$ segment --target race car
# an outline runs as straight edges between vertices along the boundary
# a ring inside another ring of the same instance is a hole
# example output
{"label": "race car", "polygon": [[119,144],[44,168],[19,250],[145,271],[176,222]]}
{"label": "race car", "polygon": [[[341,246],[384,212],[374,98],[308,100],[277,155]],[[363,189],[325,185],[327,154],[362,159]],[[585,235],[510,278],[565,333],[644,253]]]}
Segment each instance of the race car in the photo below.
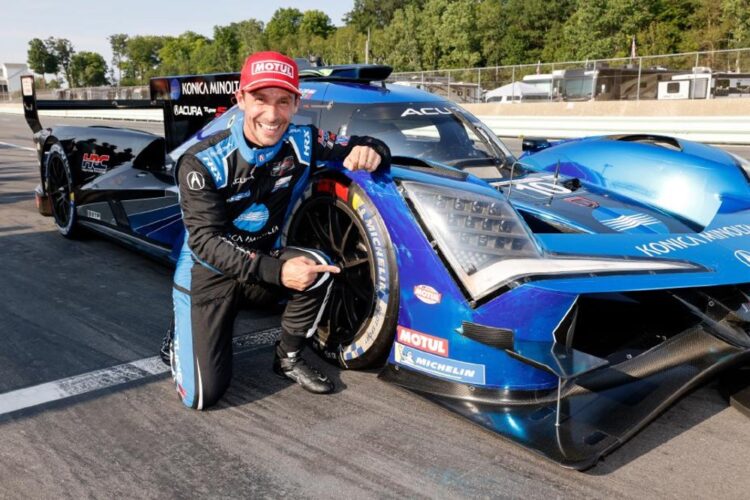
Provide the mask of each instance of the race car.
{"label": "race car", "polygon": [[[683,394],[724,370],[744,365],[750,357],[750,165],[745,160],[709,146],[674,138],[644,134],[595,137],[554,143],[528,138],[519,159],[477,118],[444,98],[411,87],[385,84],[390,67],[356,65],[310,69],[302,73],[302,104],[295,123],[311,123],[338,136],[371,135],[388,143],[394,157],[391,169],[374,173],[350,172],[333,163],[313,177],[296,202],[278,245],[318,247],[343,268],[312,344],[325,359],[349,369],[381,367],[379,378],[410,390],[564,466],[584,470],[628,439]],[[192,144],[242,118],[230,100],[239,80],[237,73],[152,79],[150,102],[37,103],[31,80],[24,80],[24,107],[39,153],[41,184],[36,195],[41,212],[52,215],[61,235],[71,237],[85,227],[164,260],[174,260],[182,243],[183,231],[173,171],[178,158]],[[165,136],[122,128],[94,126],[42,128],[36,109],[51,107],[158,107],[164,110]]]}

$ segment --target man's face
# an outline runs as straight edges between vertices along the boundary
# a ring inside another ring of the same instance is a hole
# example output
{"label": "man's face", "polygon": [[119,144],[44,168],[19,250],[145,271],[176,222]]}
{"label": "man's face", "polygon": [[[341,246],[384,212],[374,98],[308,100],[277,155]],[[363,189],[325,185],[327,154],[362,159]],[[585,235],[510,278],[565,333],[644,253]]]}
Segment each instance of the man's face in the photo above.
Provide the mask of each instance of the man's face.
{"label": "man's face", "polygon": [[238,92],[237,97],[239,108],[244,111],[244,119],[243,130],[247,139],[260,146],[273,146],[281,139],[298,108],[298,101],[294,93],[280,88],[270,87],[250,92]]}

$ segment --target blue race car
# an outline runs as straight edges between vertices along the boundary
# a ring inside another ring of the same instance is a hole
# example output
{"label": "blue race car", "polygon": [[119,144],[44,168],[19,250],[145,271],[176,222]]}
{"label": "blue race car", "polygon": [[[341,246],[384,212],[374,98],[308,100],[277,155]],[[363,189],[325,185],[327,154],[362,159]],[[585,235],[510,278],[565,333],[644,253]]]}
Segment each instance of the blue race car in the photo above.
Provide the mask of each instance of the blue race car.
{"label": "blue race car", "polygon": [[[392,169],[372,174],[346,171],[334,164],[314,177],[298,199],[279,244],[319,247],[343,268],[313,345],[323,357],[345,368],[382,367],[380,378],[408,389],[567,467],[585,469],[629,438],[683,394],[718,373],[750,360],[750,166],[745,160],[701,144],[662,136],[638,135],[594,137],[551,144],[543,140],[526,140],[523,155],[517,160],[483,123],[450,101],[414,88],[383,83],[391,69],[381,66],[314,68],[303,73],[303,101],[295,123],[311,123],[340,135],[370,135],[386,141],[394,156]],[[112,103],[37,102],[30,83],[24,87],[24,104],[39,152],[41,185],[36,193],[41,213],[52,215],[61,234],[71,236],[84,227],[165,260],[174,259],[184,236],[172,170],[178,157],[194,142],[241,119],[231,100],[238,74],[156,78],[151,82],[152,102],[117,102],[118,107],[160,107],[164,110],[165,136],[105,127],[41,128],[36,109],[52,107],[113,107]]]}

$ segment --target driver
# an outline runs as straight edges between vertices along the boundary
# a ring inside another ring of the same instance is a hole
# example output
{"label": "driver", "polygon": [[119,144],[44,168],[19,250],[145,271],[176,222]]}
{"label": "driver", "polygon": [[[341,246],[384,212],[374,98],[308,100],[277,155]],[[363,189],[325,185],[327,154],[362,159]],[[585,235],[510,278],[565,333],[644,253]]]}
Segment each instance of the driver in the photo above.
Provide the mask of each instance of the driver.
{"label": "driver", "polygon": [[319,161],[342,160],[346,169],[372,171],[390,161],[390,152],[385,143],[370,137],[345,137],[322,131],[310,125],[298,126],[290,123],[300,104],[298,67],[292,59],[275,52],[259,52],[248,57],[242,69],[236,98],[241,112],[231,127],[195,144],[180,158],[176,172],[186,236],[175,270],[173,293],[175,328],[170,354],[172,373],[181,400],[188,408],[203,409],[215,404],[229,385],[232,369],[232,331],[237,310],[242,303],[261,308],[272,308],[287,298],[281,319],[282,332],[274,352],[273,370],[313,393],[330,393],[335,387],[329,379],[307,364],[300,354],[307,338],[315,332],[327,302],[333,278],[340,270],[320,250],[280,246],[281,229]]}

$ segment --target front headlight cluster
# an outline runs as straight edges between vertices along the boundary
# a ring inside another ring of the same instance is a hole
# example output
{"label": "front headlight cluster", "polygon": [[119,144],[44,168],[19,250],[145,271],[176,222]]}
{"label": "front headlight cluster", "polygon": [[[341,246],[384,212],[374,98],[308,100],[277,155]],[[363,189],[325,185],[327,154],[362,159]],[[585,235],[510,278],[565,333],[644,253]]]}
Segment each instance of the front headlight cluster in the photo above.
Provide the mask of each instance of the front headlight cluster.
{"label": "front headlight cluster", "polygon": [[481,273],[497,263],[511,259],[540,259],[541,255],[527,228],[510,204],[497,198],[431,185],[405,181],[402,185],[427,228],[464,285],[474,297],[481,296],[490,291],[481,289],[488,279]]}
{"label": "front headlight cluster", "polygon": [[606,258],[573,256],[567,257],[554,257],[544,256],[528,227],[509,202],[503,199],[440,186],[409,181],[403,181],[402,186],[405,195],[412,203],[427,232],[473,300],[478,300],[498,289],[529,276],[604,273],[696,270],[700,268],[689,263],[651,259]]}

